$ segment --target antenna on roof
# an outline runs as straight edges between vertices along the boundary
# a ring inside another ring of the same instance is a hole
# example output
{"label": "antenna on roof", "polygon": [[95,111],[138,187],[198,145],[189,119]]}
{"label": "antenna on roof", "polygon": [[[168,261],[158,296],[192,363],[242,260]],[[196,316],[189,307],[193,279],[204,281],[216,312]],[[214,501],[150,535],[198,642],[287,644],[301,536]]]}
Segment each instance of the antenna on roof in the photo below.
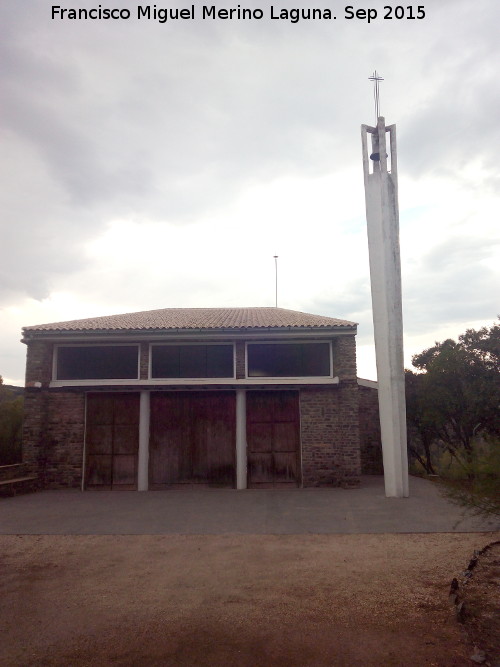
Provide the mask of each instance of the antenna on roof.
{"label": "antenna on roof", "polygon": [[278,268],[277,263],[278,257],[276,254],[274,257],[273,255],[275,262],[275,306],[277,309],[278,305]]}

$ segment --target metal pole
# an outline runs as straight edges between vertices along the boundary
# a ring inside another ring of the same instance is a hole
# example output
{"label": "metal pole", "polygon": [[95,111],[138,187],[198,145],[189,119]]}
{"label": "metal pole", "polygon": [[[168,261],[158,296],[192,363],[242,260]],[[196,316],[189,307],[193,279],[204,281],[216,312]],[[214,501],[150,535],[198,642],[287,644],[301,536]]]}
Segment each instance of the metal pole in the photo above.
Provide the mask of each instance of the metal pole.
{"label": "metal pole", "polygon": [[277,262],[278,256],[276,255],[274,256],[275,264],[275,306],[277,309],[278,305],[278,273]]}

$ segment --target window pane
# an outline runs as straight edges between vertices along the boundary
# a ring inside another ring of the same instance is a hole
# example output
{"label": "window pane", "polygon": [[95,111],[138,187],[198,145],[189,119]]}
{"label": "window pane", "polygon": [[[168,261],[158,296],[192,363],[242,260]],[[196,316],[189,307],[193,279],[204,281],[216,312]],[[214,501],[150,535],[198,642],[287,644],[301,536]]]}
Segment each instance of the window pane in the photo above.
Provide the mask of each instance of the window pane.
{"label": "window pane", "polygon": [[273,364],[274,360],[273,351],[274,345],[265,345],[253,344],[247,346],[248,370],[248,377],[275,377],[274,367]]}
{"label": "window pane", "polygon": [[206,378],[206,346],[202,345],[191,345],[189,346],[180,346],[180,354],[179,377],[184,378]]}
{"label": "window pane", "polygon": [[171,345],[167,346],[152,346],[152,351],[151,372],[153,378],[175,378],[179,377],[179,365],[180,347],[175,345]]}
{"label": "window pane", "polygon": [[302,375],[301,368],[301,350],[302,346],[299,344],[291,344],[279,345],[273,345],[274,350],[273,353],[274,360],[273,365],[275,377],[283,377],[298,376]]}
{"label": "window pane", "polygon": [[291,344],[285,343],[281,344],[249,344],[247,349],[248,359],[248,377],[322,377],[330,375],[330,358],[329,343],[295,343]]}
{"label": "window pane", "polygon": [[233,367],[233,347],[229,345],[212,345],[207,347],[207,377],[224,378],[234,376]]}
{"label": "window pane", "polygon": [[330,369],[330,347],[328,343],[317,343],[317,344],[302,345],[302,375],[306,377],[310,377],[329,376],[331,372]]}
{"label": "window pane", "polygon": [[57,354],[57,372],[56,376],[58,380],[112,379],[138,379],[138,346],[83,346],[81,347],[59,347]]}
{"label": "window pane", "polygon": [[214,378],[233,377],[233,345],[218,345],[152,345],[152,378]]}

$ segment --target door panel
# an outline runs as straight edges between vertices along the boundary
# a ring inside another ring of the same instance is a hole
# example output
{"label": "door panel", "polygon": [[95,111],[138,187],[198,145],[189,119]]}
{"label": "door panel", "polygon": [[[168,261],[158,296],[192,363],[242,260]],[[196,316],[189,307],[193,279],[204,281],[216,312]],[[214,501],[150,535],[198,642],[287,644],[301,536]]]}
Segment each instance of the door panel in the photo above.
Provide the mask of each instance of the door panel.
{"label": "door panel", "polygon": [[113,485],[134,485],[137,477],[136,464],[136,457],[132,455],[115,455],[113,458]]}
{"label": "door panel", "polygon": [[235,392],[179,392],[154,392],[151,397],[150,479],[151,485],[159,487],[175,484],[208,484],[228,486],[234,486],[235,478],[235,441],[236,435],[235,412]]}
{"label": "door panel", "polygon": [[115,424],[113,438],[113,451],[114,455],[121,454],[135,454],[138,449],[138,429],[136,424],[120,425]]}
{"label": "door panel", "polygon": [[112,395],[104,394],[89,394],[87,397],[87,422],[93,424],[113,424],[114,404],[114,400]]}
{"label": "door panel", "polygon": [[295,423],[298,419],[298,396],[297,392],[283,391],[275,391],[272,402],[273,414],[273,422],[290,422]]}
{"label": "door panel", "polygon": [[253,488],[268,488],[284,486],[297,486],[300,482],[300,439],[298,391],[248,391],[247,396],[247,443],[248,465],[248,487]]}
{"label": "door panel", "polygon": [[250,401],[252,409],[247,412],[247,421],[259,423],[273,423],[273,415],[274,401],[271,395],[276,392],[260,392],[256,391],[247,393],[247,402]]}
{"label": "door panel", "polygon": [[87,457],[86,476],[86,486],[111,486],[112,482],[112,455],[100,455],[98,456],[90,455]]}
{"label": "door panel", "polygon": [[136,488],[139,429],[139,393],[96,393],[87,395],[86,430],[86,487],[96,486]]}
{"label": "door panel", "polygon": [[273,423],[253,423],[251,428],[252,442],[251,450],[253,453],[264,452],[272,453],[273,449]]}
{"label": "door panel", "polygon": [[138,424],[139,416],[139,395],[135,393],[123,393],[115,397],[114,406],[114,421],[115,425],[125,425]]}
{"label": "door panel", "polygon": [[299,437],[298,423],[295,421],[291,422],[278,422],[273,425],[273,450],[276,452],[287,452],[294,453],[298,451]]}
{"label": "door panel", "polygon": [[251,482],[252,486],[258,485],[262,487],[271,488],[274,486],[274,462],[272,452],[266,453],[257,452],[248,457],[248,477]]}
{"label": "door panel", "polygon": [[86,440],[86,449],[88,454],[112,454],[113,434],[113,425],[91,424],[88,423],[88,417],[87,417]]}
{"label": "door panel", "polygon": [[180,393],[152,393],[151,398],[150,462],[150,481],[152,485],[163,484],[167,485],[184,477],[189,469],[189,463],[187,459],[186,444],[188,440],[187,430],[188,426],[185,411],[185,404]]}
{"label": "door panel", "polygon": [[274,481],[276,486],[283,484],[289,485],[296,482],[298,476],[297,463],[297,457],[295,452],[285,453],[279,452],[275,452],[274,457]]}

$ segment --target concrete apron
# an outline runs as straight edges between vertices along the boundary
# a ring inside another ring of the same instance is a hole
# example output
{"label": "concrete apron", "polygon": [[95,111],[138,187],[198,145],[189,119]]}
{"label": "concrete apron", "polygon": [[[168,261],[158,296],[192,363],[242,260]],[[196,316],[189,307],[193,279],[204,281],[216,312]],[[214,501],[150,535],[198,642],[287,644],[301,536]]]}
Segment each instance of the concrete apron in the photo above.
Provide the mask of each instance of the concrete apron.
{"label": "concrete apron", "polygon": [[462,509],[452,504],[440,495],[438,487],[434,483],[418,478],[410,478],[410,498],[385,498],[383,476],[364,477],[360,488],[346,490],[338,488],[315,488],[284,490],[247,490],[241,491],[226,489],[174,490],[144,492],[130,491],[80,491],[76,490],[46,491],[28,495],[0,499],[0,534],[78,534],[82,535],[147,534],[345,534],[382,533],[482,532],[499,529],[498,524],[471,517],[464,517]]}

